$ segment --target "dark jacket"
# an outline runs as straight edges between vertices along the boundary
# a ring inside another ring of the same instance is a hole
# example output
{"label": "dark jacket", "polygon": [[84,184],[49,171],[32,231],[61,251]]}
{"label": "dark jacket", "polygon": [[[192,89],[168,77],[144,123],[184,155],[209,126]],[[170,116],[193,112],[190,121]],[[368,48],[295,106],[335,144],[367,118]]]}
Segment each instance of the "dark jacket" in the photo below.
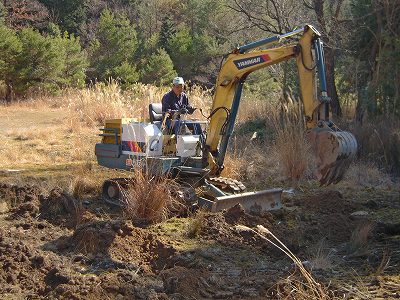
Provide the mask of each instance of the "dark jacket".
{"label": "dark jacket", "polygon": [[187,95],[183,92],[181,93],[180,97],[176,96],[176,95],[172,89],[171,91],[165,94],[162,99],[162,111],[163,113],[168,111],[169,110],[174,110],[176,111],[181,109],[182,108],[186,108],[190,107],[189,104]]}

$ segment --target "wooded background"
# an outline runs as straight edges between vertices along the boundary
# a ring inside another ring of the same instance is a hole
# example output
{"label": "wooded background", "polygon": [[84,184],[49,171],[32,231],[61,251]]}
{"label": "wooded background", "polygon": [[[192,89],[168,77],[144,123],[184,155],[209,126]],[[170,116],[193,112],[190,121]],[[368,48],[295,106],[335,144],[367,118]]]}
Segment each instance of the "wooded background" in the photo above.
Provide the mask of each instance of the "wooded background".
{"label": "wooded background", "polygon": [[[192,82],[208,87],[213,86],[222,57],[237,46],[276,34],[284,33],[311,23],[322,33],[325,46],[329,94],[332,99],[332,113],[336,116],[342,116],[343,107],[352,108],[350,116],[360,123],[365,116],[400,116],[400,0],[166,0],[9,0],[1,0],[0,5],[0,76],[3,100],[9,101],[39,90],[53,92],[66,87],[82,87],[89,83],[115,79],[125,88],[137,82],[159,85],[168,85],[174,76],[179,75]],[[279,89],[292,97],[297,98],[297,76],[293,63],[288,62],[250,76],[251,88],[258,90]]]}

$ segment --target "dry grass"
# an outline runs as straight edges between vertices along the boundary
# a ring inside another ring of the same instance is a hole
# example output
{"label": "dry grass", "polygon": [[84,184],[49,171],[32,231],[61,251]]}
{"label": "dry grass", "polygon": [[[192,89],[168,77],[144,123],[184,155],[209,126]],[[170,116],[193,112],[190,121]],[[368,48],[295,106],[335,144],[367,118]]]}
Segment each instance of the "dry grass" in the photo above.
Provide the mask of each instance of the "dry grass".
{"label": "dry grass", "polygon": [[360,276],[356,275],[355,275],[353,280],[351,284],[347,283],[342,286],[341,289],[346,295],[346,299],[362,299],[364,300],[375,299],[375,296],[370,292],[366,283],[361,280]]}
{"label": "dry grass", "polygon": [[311,146],[307,141],[304,120],[300,105],[293,105],[290,111],[284,115],[275,115],[275,129],[276,133],[275,152],[281,167],[282,174],[292,181],[298,181],[305,178],[311,174],[312,166]]}
{"label": "dry grass", "polygon": [[[16,102],[9,106],[0,106],[0,125],[4,129],[0,136],[2,142],[0,146],[0,168],[7,169],[11,168],[22,169],[35,165],[46,166],[58,164],[84,163],[95,160],[93,148],[95,143],[99,141],[97,126],[101,126],[106,118],[134,117],[144,119],[148,118],[148,104],[161,101],[162,96],[170,87],[158,88],[150,85],[138,84],[126,91],[122,91],[116,82],[105,84],[98,84],[82,90],[69,89],[61,92],[60,96],[54,97],[39,94],[25,102]],[[244,122],[257,119],[264,122],[269,134],[274,133],[276,138],[274,144],[268,139],[261,143],[254,143],[247,137],[239,137],[231,142],[233,150],[227,153],[223,176],[250,181],[254,186],[265,185],[266,181],[285,179],[297,180],[310,177],[313,164],[310,155],[309,147],[306,142],[301,107],[295,104],[285,106],[286,111],[282,110],[282,106],[279,101],[279,95],[273,92],[270,99],[255,98],[252,94],[244,95],[239,111],[237,122]],[[390,180],[374,167],[355,166],[349,180],[357,184],[372,186],[389,184]],[[212,92],[193,85],[188,92],[192,106],[203,108],[204,113],[207,114],[212,102]],[[386,141],[396,133],[393,128],[386,134],[377,135],[373,132],[387,132],[383,129],[370,127],[366,132],[379,139],[375,142],[374,152],[386,153],[383,159],[389,160],[388,153],[395,153],[389,151]],[[361,142],[363,150],[367,147],[366,137],[365,142]],[[196,111],[194,117],[202,118],[199,111]]]}
{"label": "dry grass", "polygon": [[374,224],[371,222],[364,222],[360,224],[359,224],[352,233],[350,240],[349,246],[349,250],[353,253],[359,252],[363,252],[368,250],[368,246],[370,243],[370,238],[372,234],[372,232],[374,228]]}
{"label": "dry grass", "polygon": [[275,99],[247,99],[245,98],[240,108],[238,118],[239,122],[245,122],[253,120],[263,120],[265,123],[265,130],[274,133],[274,140],[273,144],[266,136],[263,143],[253,143],[249,139],[245,140],[239,137],[239,141],[233,141],[235,157],[233,156],[238,163],[234,162],[228,161],[228,166],[234,166],[240,169],[229,173],[237,173],[258,185],[262,184],[265,179],[269,177],[273,181],[284,178],[296,181],[312,176],[313,162],[310,145],[307,141],[306,136],[304,120],[301,105],[296,102],[283,106],[279,100],[279,95],[275,94]]}
{"label": "dry grass", "polygon": [[176,213],[182,210],[184,206],[179,199],[179,184],[175,181],[166,177],[157,177],[142,171],[140,167],[136,168],[132,177],[133,184],[131,184],[123,194],[124,203],[123,205],[125,216],[133,221],[143,221],[153,223],[164,221],[170,217],[172,213]]}
{"label": "dry grass", "polygon": [[98,249],[100,242],[101,244],[100,237],[100,236],[97,228],[87,228],[86,230],[82,230],[78,232],[76,230],[75,233],[75,237],[78,241],[76,245],[75,246],[75,251],[78,252],[85,254],[85,255],[95,253]]}
{"label": "dry grass", "polygon": [[96,182],[89,176],[75,176],[71,182],[70,191],[72,195],[76,198],[81,199],[89,194],[90,195],[92,195],[100,190],[100,188]]}
{"label": "dry grass", "polygon": [[187,226],[187,236],[190,238],[194,238],[200,235],[201,232],[203,228],[205,219],[205,211],[204,211],[200,209],[196,213],[191,219]]}
{"label": "dry grass", "polygon": [[302,276],[302,281],[296,276],[289,276],[284,281],[277,284],[276,298],[281,299],[308,299],[312,300],[319,299],[335,299],[332,293],[323,285],[317,282],[308,270],[304,267],[302,262],[288,249],[286,245],[277,238],[272,232],[261,225],[257,225],[257,230],[241,225],[237,225],[236,229],[240,231],[249,231],[257,235],[280,250],[291,259]]}
{"label": "dry grass", "polygon": [[385,271],[389,266],[391,255],[391,251],[388,249],[384,249],[382,256],[381,262],[380,263],[376,270],[374,275],[377,276],[383,275],[383,274]]}
{"label": "dry grass", "polygon": [[346,173],[345,178],[346,184],[349,184],[354,187],[355,186],[371,188],[378,188],[389,189],[394,186],[394,184],[391,179],[389,175],[382,170],[377,167],[374,163],[369,162],[367,163],[359,161],[359,162],[352,164],[349,169]]}
{"label": "dry grass", "polygon": [[[103,124],[106,119],[129,117],[134,117],[143,120],[148,119],[148,107],[150,103],[160,103],[163,96],[170,88],[158,88],[154,86],[141,84],[137,84],[127,91],[122,91],[117,83],[111,81],[108,85],[98,84],[90,88],[82,90],[66,90],[60,100],[60,105],[66,106],[69,112],[67,120],[67,124],[73,130],[79,124],[85,124],[88,126],[94,126]],[[195,107],[208,107],[207,101],[210,101],[211,97],[207,91],[203,91],[201,88],[194,86],[189,93],[191,104]],[[199,112],[196,112],[195,116],[200,117]]]}
{"label": "dry grass", "polygon": [[73,219],[73,226],[75,229],[82,223],[84,212],[84,210],[82,206],[82,202],[79,200],[78,200],[71,198],[68,197],[69,201],[68,206],[69,204],[69,210],[72,215]]}
{"label": "dry grass", "polygon": [[244,179],[244,175],[243,171],[245,168],[247,163],[243,156],[233,153],[232,154],[228,153],[227,154],[224,161],[224,167],[223,174],[221,174],[225,177],[228,177],[233,179],[242,180]]}
{"label": "dry grass", "polygon": [[359,148],[359,155],[363,160],[370,161],[372,160],[382,166],[387,170],[400,175],[400,122],[399,118],[388,116],[384,116],[379,118],[368,121],[361,125],[356,125],[351,130],[356,136]]}
{"label": "dry grass", "polygon": [[325,240],[321,240],[321,241],[318,245],[316,250],[314,251],[313,255],[310,260],[312,270],[328,270],[332,269],[333,265],[332,260],[332,252],[328,251],[325,244]]}
{"label": "dry grass", "polygon": [[279,105],[276,101],[272,101],[264,99],[255,99],[250,95],[242,99],[238,114],[237,122],[241,123],[250,120],[254,120],[258,119],[267,120],[268,116],[273,112],[276,111]]}

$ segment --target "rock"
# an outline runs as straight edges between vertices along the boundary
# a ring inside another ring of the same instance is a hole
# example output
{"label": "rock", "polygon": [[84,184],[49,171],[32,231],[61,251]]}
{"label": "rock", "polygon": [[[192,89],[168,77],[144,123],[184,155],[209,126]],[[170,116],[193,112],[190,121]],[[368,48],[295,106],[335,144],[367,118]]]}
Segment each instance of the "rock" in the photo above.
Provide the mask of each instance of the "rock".
{"label": "rock", "polygon": [[376,232],[383,233],[389,235],[400,235],[400,223],[388,223],[378,222],[376,230],[378,231]]}
{"label": "rock", "polygon": [[240,293],[242,296],[252,298],[259,297],[259,294],[257,290],[252,288],[247,288],[249,289],[242,289],[240,292]]}
{"label": "rock", "polygon": [[69,276],[61,274],[59,269],[55,268],[52,268],[48,273],[45,278],[46,283],[52,285],[54,285],[65,284],[69,282],[71,278]]}
{"label": "rock", "polygon": [[223,299],[232,298],[233,294],[232,292],[223,291],[219,291],[214,294],[214,298],[217,299]]}
{"label": "rock", "polygon": [[2,213],[7,212],[9,208],[8,207],[8,206],[6,202],[0,202],[0,213]]}
{"label": "rock", "polygon": [[366,219],[368,216],[370,214],[366,211],[357,211],[350,214],[350,219],[355,220]]}
{"label": "rock", "polygon": [[377,209],[379,206],[377,202],[371,199],[372,200],[367,201],[364,205],[366,207],[370,209]]}

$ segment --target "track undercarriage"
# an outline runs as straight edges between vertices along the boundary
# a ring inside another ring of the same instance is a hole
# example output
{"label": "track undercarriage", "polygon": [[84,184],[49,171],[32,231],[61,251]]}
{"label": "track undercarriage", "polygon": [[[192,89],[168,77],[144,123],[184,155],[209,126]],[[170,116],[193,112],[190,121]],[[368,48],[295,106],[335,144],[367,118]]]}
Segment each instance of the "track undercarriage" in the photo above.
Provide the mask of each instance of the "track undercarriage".
{"label": "track undercarriage", "polygon": [[[246,188],[240,181],[223,177],[218,177],[204,178],[193,176],[181,176],[174,178],[179,185],[174,187],[173,194],[183,200],[188,207],[201,207],[214,212],[229,208],[237,204],[241,204],[245,210],[254,213],[261,213],[265,211],[275,210],[282,207],[281,199],[282,189],[274,189],[255,192],[244,192]],[[102,188],[102,197],[107,203],[123,207],[126,202],[124,198],[129,192],[129,188],[136,183],[133,177],[127,177],[125,178],[114,178],[105,181]]]}

